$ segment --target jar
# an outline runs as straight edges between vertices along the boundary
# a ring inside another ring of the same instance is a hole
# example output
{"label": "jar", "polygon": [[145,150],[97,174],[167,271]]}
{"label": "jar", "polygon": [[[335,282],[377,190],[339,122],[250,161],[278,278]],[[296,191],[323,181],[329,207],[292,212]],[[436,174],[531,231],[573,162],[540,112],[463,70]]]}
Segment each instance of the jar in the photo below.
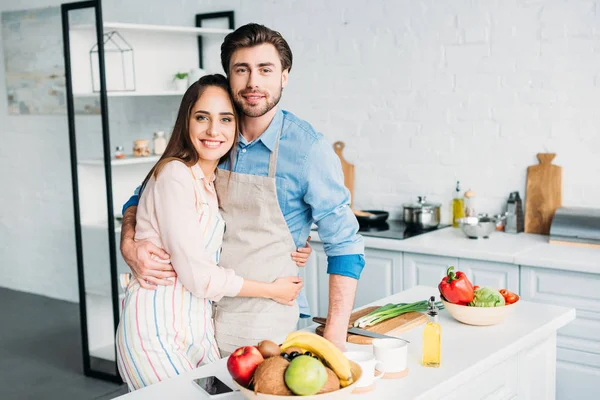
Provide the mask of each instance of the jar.
{"label": "jar", "polygon": [[117,146],[115,152],[115,158],[118,159],[124,159],[126,156],[124,152],[124,150],[123,146]]}
{"label": "jar", "polygon": [[156,131],[158,132],[154,132],[153,142],[154,154],[157,155],[162,155],[164,152],[166,148],[167,142],[165,136],[164,131]]}
{"label": "jar", "polygon": [[136,157],[145,157],[150,155],[149,140],[136,140],[134,141],[133,152],[133,156]]}
{"label": "jar", "polygon": [[504,231],[505,221],[505,215],[501,214],[497,214],[499,215],[495,215],[496,225],[496,231]]}
{"label": "jar", "polygon": [[468,217],[472,217],[476,216],[475,203],[475,194],[472,190],[468,190],[470,191],[465,192],[464,196],[465,200],[465,216]]}

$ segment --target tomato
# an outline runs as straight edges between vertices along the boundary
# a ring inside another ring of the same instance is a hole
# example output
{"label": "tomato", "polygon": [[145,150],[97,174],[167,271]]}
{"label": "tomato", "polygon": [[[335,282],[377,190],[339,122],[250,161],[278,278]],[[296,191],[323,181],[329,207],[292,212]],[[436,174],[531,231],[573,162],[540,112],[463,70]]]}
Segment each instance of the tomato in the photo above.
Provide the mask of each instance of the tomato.
{"label": "tomato", "polygon": [[505,289],[502,289],[498,292],[504,297],[506,305],[509,305],[515,303],[519,300],[519,296],[516,294],[509,291]]}

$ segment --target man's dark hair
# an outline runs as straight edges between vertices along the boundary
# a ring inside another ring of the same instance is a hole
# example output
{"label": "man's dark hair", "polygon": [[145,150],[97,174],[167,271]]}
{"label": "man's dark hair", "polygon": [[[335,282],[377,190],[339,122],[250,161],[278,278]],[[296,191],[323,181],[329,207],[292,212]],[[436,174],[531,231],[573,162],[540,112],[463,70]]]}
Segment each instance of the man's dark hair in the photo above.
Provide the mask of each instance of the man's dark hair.
{"label": "man's dark hair", "polygon": [[226,36],[221,47],[221,63],[226,74],[229,75],[230,60],[233,54],[237,49],[251,47],[266,43],[272,44],[278,52],[282,67],[282,71],[286,70],[291,71],[293,57],[291,49],[286,41],[280,33],[264,26],[255,23],[251,23],[240,27]]}

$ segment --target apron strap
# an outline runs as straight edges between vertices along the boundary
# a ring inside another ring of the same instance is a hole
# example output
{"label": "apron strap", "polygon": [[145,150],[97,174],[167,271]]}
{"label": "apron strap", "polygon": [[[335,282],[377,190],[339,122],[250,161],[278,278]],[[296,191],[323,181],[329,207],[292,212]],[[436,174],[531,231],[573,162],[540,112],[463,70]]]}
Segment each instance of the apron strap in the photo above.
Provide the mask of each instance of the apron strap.
{"label": "apron strap", "polygon": [[278,133],[278,134],[276,142],[275,149],[271,152],[269,162],[269,169],[268,176],[272,178],[274,178],[275,177],[278,154],[280,139],[283,128],[283,122],[282,120],[282,125]]}

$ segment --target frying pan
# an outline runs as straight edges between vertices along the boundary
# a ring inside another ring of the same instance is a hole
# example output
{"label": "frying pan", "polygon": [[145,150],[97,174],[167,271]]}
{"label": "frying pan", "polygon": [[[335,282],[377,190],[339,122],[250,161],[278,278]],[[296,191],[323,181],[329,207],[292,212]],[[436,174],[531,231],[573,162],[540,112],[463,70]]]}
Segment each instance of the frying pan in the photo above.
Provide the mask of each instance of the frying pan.
{"label": "frying pan", "polygon": [[378,224],[384,223],[389,217],[389,212],[380,210],[363,210],[359,211],[354,211],[359,224],[369,225]]}

